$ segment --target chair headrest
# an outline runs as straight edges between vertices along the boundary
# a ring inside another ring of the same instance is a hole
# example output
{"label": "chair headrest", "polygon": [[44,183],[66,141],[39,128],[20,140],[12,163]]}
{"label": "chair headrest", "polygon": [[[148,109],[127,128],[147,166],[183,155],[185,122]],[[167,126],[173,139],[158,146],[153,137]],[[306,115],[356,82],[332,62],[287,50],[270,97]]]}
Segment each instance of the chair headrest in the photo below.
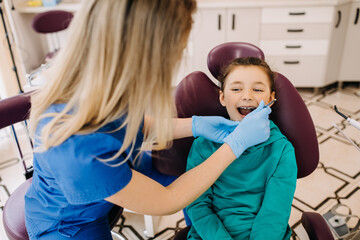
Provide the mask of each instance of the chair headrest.
{"label": "chair headrest", "polygon": [[208,67],[212,75],[217,79],[221,73],[222,68],[227,65],[233,60],[240,57],[256,57],[264,60],[265,58],[264,54],[261,49],[256,46],[249,43],[239,42],[230,42],[222,44],[217,46],[210,51],[208,55],[207,62]]}
{"label": "chair headrest", "polygon": [[35,31],[39,33],[52,33],[61,31],[66,29],[69,25],[74,15],[70,12],[59,10],[51,10],[53,11],[48,11],[35,15],[32,22],[32,26]]}

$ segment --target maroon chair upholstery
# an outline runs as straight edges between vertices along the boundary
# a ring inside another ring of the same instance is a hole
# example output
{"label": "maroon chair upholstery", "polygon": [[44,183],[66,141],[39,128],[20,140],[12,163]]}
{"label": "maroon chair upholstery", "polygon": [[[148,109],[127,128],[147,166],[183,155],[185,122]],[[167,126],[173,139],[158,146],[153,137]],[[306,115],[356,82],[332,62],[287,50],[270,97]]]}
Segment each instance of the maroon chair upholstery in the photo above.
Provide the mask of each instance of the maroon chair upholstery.
{"label": "maroon chair upholstery", "polygon": [[301,222],[311,240],[334,240],[334,238],[328,225],[323,217],[319,214],[315,212],[304,212],[302,215]]}
{"label": "maroon chair upholstery", "polygon": [[33,19],[32,24],[33,29],[37,32],[40,33],[52,33],[61,31],[66,29],[69,25],[74,15],[70,12],[59,10],[52,10],[54,11],[49,11],[37,14]]}
{"label": "maroon chair upholstery", "polygon": [[277,101],[272,108],[272,112],[270,115],[270,119],[274,121],[281,131],[288,139],[292,144],[294,146],[298,170],[298,179],[307,176],[315,170],[319,161],[319,151],[317,137],[313,121],[307,108],[301,97],[295,88],[287,78],[279,73],[278,72],[275,81],[275,93]]}
{"label": "maroon chair upholstery", "polygon": [[[29,239],[26,229],[25,223],[24,206],[24,197],[27,190],[31,184],[33,178],[30,178],[20,185],[10,196],[3,209],[3,224],[7,235],[10,240],[25,240]],[[1,100],[0,103],[0,129],[10,126],[14,124],[28,119],[31,107],[31,93],[25,93],[16,96]],[[110,211],[108,217],[109,223],[111,230],[116,225],[124,209],[115,205]]]}
{"label": "maroon chair upholstery", "polygon": [[[309,112],[301,97],[295,88],[287,78],[279,73],[276,73],[274,87],[277,101],[272,107],[272,112],[270,117],[289,140],[294,145],[298,169],[298,178],[305,177],[315,170],[318,164],[319,158],[319,153],[317,137],[314,125]],[[213,115],[228,117],[226,110],[219,102],[219,87],[214,84],[203,72],[194,72],[185,77],[177,87],[175,91],[175,101],[178,114],[178,117],[183,118],[190,117],[194,115],[198,115],[202,116]],[[187,156],[190,150],[194,137],[178,140],[174,140],[173,145],[169,149],[153,152],[153,165],[160,172],[165,174],[178,176],[185,172],[186,168]],[[235,58],[252,56],[260,58],[264,60],[265,56],[259,48],[249,43],[225,43],[218,46],[211,50],[207,58],[208,67],[212,75],[217,79],[223,66],[226,65]],[[189,230],[183,229],[178,233],[183,235]],[[185,239],[176,236],[175,239]]]}

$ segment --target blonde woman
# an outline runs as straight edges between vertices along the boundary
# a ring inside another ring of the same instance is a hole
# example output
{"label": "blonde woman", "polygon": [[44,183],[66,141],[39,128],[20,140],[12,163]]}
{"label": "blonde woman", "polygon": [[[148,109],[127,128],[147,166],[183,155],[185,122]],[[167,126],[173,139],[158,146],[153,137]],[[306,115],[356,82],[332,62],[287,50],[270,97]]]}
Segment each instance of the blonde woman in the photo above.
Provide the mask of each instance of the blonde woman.
{"label": "blonde woman", "polygon": [[[115,204],[142,214],[163,215],[177,212],[192,202],[211,186],[224,170],[248,147],[264,141],[269,137],[269,108],[256,109],[240,123],[217,117],[195,117],[187,119],[175,119],[171,91],[172,72],[177,64],[186,45],[192,22],[192,14],[196,7],[195,0],[86,0],[71,23],[68,44],[61,52],[49,73],[50,81],[32,99],[32,108],[30,120],[35,143],[33,182],[25,197],[25,210],[26,226],[31,239],[111,239],[107,218],[110,208]],[[137,171],[132,164],[141,151],[149,147],[164,148],[172,139],[190,136],[202,136],[223,144],[215,153],[201,164],[180,177],[166,188]]]}

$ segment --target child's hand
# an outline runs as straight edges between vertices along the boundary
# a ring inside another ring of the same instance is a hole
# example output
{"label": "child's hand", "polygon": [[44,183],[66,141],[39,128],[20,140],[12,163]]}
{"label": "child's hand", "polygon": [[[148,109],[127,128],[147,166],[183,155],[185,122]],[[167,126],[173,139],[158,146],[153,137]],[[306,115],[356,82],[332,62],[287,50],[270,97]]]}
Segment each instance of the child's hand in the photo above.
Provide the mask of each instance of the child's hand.
{"label": "child's hand", "polygon": [[227,136],[223,141],[228,144],[236,157],[238,158],[246,149],[257,144],[261,143],[265,141],[269,138],[270,134],[270,128],[269,115],[271,111],[270,107],[264,107],[264,102],[262,101],[256,109],[245,117],[239,124],[232,133]]}
{"label": "child's hand", "polygon": [[239,122],[232,121],[219,116],[193,116],[192,119],[192,128],[193,136],[196,137],[201,136],[210,140],[214,142],[220,143],[224,143],[224,138],[228,136],[236,127],[239,123]]}

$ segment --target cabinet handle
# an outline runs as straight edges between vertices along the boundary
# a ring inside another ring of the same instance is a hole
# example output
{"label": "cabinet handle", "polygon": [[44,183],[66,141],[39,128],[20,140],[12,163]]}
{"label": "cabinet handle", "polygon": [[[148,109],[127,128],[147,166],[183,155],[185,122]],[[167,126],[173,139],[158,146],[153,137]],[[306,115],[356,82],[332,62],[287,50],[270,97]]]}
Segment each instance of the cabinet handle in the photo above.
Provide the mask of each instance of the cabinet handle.
{"label": "cabinet handle", "polygon": [[232,14],[232,30],[235,30],[235,14]]}
{"label": "cabinet handle", "polygon": [[354,24],[355,26],[358,22],[359,16],[359,10],[360,10],[358,7],[356,10],[356,14]]}
{"label": "cabinet handle", "polygon": [[340,24],[341,20],[341,11],[337,11],[338,15],[338,20],[335,26],[335,28],[338,28]]}
{"label": "cabinet handle", "polygon": [[306,12],[289,12],[290,17],[291,16],[295,16],[306,15]]}
{"label": "cabinet handle", "polygon": [[302,32],[305,30],[303,29],[287,29],[287,32],[292,33],[297,33]]}
{"label": "cabinet handle", "polygon": [[219,13],[218,18],[218,30],[221,30],[221,16]]}
{"label": "cabinet handle", "polygon": [[300,64],[300,61],[285,61],[282,63],[287,64]]}
{"label": "cabinet handle", "polygon": [[297,49],[303,47],[300,45],[286,45],[285,47],[289,49]]}

